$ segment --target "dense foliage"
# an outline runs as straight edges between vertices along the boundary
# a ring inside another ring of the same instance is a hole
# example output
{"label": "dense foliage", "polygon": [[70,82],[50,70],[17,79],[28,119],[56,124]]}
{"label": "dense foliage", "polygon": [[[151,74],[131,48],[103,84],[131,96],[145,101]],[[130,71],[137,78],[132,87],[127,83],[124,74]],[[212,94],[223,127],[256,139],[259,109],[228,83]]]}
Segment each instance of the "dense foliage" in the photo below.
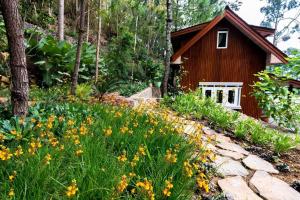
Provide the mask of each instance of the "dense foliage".
{"label": "dense foliage", "polygon": [[264,126],[260,122],[250,118],[246,119],[239,117],[239,112],[231,111],[216,103],[209,98],[201,99],[202,95],[196,92],[197,93],[191,93],[179,95],[174,98],[165,98],[164,102],[165,104],[181,114],[190,116],[196,118],[200,120],[204,119],[208,121],[209,124],[215,128],[219,128],[232,132],[237,138],[242,139],[248,140],[248,141],[258,145],[268,146],[269,147],[276,152],[279,153],[285,152],[291,149],[296,147],[300,142],[300,137],[292,135],[288,135],[275,130]]}

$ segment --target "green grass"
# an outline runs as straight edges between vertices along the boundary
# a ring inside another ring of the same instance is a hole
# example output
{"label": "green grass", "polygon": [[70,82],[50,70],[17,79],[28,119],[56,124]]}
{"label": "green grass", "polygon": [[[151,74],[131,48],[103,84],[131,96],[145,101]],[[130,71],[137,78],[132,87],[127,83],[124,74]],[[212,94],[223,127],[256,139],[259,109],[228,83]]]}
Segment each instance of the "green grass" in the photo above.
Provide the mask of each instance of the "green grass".
{"label": "green grass", "polygon": [[[30,114],[25,120],[24,124],[20,123],[20,119],[14,117],[0,120],[0,132],[5,136],[5,140],[1,142],[3,146],[0,152],[0,194],[0,199],[8,199],[9,190],[13,189],[15,194],[14,199],[67,199],[66,190],[75,178],[78,189],[73,199],[148,199],[150,193],[135,185],[139,182],[147,180],[151,182],[156,199],[165,199],[163,192],[166,185],[165,181],[170,179],[174,187],[170,190],[172,195],[167,199],[188,199],[193,195],[197,171],[193,169],[193,177],[187,177],[183,163],[187,161],[203,168],[203,163],[196,158],[191,158],[197,145],[186,140],[174,129],[172,125],[163,121],[160,117],[127,108],[120,108],[101,105],[71,104],[67,103],[53,104],[39,104],[30,109]],[[11,153],[15,152],[19,144],[25,153],[19,157],[15,156],[3,161],[4,146],[9,148]],[[35,155],[31,155],[28,151],[33,140],[38,138],[42,147],[37,149]],[[172,149],[172,155],[176,155],[177,159],[175,163],[168,162],[165,157],[168,149]],[[143,147],[145,154],[139,154],[139,160],[133,168],[131,164],[135,155],[139,152],[139,147]],[[127,184],[123,191],[117,191],[123,175],[127,176],[126,180]],[[120,162],[117,157],[126,152],[127,162]],[[47,154],[52,155],[49,166],[45,161]],[[10,182],[8,177],[16,171],[16,178]],[[112,132],[110,136],[105,135],[105,131],[111,128]],[[84,152],[78,157],[75,152],[80,149]],[[120,130],[124,127],[129,128],[124,133]],[[130,173],[136,173],[135,177],[130,177]],[[18,138],[18,134],[23,136],[22,140]],[[199,157],[206,153],[202,150]],[[74,121],[75,125],[71,125],[70,120]],[[86,132],[80,127],[87,127]],[[64,150],[60,150],[61,145],[64,145]],[[54,146],[56,139],[59,143]],[[130,192],[135,188],[135,193]],[[88,120],[92,119],[91,125]]]}

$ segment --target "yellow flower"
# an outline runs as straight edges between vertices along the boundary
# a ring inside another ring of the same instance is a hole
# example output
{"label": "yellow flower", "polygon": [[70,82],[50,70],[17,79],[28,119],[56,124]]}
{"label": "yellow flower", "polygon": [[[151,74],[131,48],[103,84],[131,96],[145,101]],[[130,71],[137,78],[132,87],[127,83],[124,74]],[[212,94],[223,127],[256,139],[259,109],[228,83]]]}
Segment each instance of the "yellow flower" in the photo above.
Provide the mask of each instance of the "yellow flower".
{"label": "yellow flower", "polygon": [[35,118],[31,118],[31,123],[36,123],[37,120]]}
{"label": "yellow flower", "polygon": [[144,146],[142,145],[140,145],[138,151],[140,155],[145,156],[146,155]]}
{"label": "yellow flower", "polygon": [[9,175],[9,181],[12,182],[13,182],[17,174],[17,172],[15,171],[13,171],[12,175]]}
{"label": "yellow flower", "polygon": [[120,132],[123,134],[125,134],[129,129],[129,128],[125,126],[120,128]]}
{"label": "yellow flower", "polygon": [[66,193],[67,197],[71,198],[72,197],[76,195],[76,193],[78,190],[77,184],[75,179],[73,179],[71,185],[67,187],[67,189]]}
{"label": "yellow flower", "polygon": [[46,165],[49,165],[51,160],[52,160],[52,158],[50,154],[49,153],[44,157],[44,161]]}
{"label": "yellow flower", "polygon": [[115,117],[118,118],[116,117],[121,117],[122,115],[122,113],[118,111],[115,113]]}
{"label": "yellow flower", "polygon": [[0,133],[0,142],[4,142],[5,137],[4,134]]}
{"label": "yellow flower", "polygon": [[92,123],[92,117],[90,116],[88,117],[87,117],[86,121],[88,125],[91,125]]}
{"label": "yellow flower", "polygon": [[80,134],[82,135],[86,135],[87,131],[87,127],[86,129],[85,125],[81,125],[80,129],[79,130]]}
{"label": "yellow flower", "polygon": [[132,167],[136,166],[138,161],[139,161],[139,155],[137,154],[135,154],[133,160],[131,161],[131,165]]}
{"label": "yellow flower", "polygon": [[188,161],[185,161],[184,163],[184,167],[185,173],[188,177],[192,177],[193,173],[193,170],[191,169],[193,169],[191,165]]}
{"label": "yellow flower", "polygon": [[54,137],[51,137],[49,140],[50,144],[54,147],[56,147],[59,143],[58,139]]}
{"label": "yellow flower", "polygon": [[23,154],[23,150],[21,146],[19,145],[16,150],[14,154],[17,158],[18,157],[22,155]]}
{"label": "yellow flower", "polygon": [[136,183],[136,187],[139,187],[143,189],[143,190],[147,195],[150,200],[154,200],[156,198],[154,198],[155,196],[153,190],[152,182],[147,180],[146,178],[142,183],[141,181]]}
{"label": "yellow flower", "polygon": [[207,194],[209,191],[209,183],[204,173],[200,172],[199,173],[199,174],[196,179],[197,184],[200,189],[204,189]]}
{"label": "yellow flower", "polygon": [[42,145],[41,145],[40,141],[36,139],[31,139],[33,140],[29,143],[29,147],[28,151],[31,155],[35,155],[35,154],[39,147],[40,149]]}
{"label": "yellow flower", "polygon": [[17,131],[16,130],[12,130],[9,132],[13,135],[17,135]]}
{"label": "yellow flower", "polygon": [[126,152],[127,151],[123,151],[123,153],[119,156],[116,158],[121,162],[126,162],[127,161]]}
{"label": "yellow flower", "polygon": [[172,163],[176,163],[177,161],[177,154],[172,152],[172,149],[168,149],[166,152],[165,159],[166,161]]}
{"label": "yellow flower", "polygon": [[131,177],[135,177],[137,175],[133,172],[130,172],[129,175]]}
{"label": "yellow flower", "polygon": [[76,123],[72,120],[68,120],[67,124],[68,126],[72,126]]}
{"label": "yellow flower", "polygon": [[77,151],[76,149],[75,155],[77,156],[81,156],[83,154],[83,150],[82,149],[78,149]]}
{"label": "yellow flower", "polygon": [[59,116],[58,120],[59,120],[60,123],[63,122],[64,118],[63,116]]}
{"label": "yellow flower", "polygon": [[65,149],[64,145],[60,145],[59,150],[62,151]]}
{"label": "yellow flower", "polygon": [[104,133],[105,136],[108,137],[112,135],[112,129],[109,125],[109,128],[105,129],[103,129]]}
{"label": "yellow flower", "polygon": [[10,149],[6,147],[2,147],[2,149],[0,151],[0,159],[4,161],[7,160],[12,159],[10,158],[14,155],[10,152]]}
{"label": "yellow flower", "polygon": [[10,189],[8,194],[9,198],[13,198],[15,195],[14,189],[12,188]]}
{"label": "yellow flower", "polygon": [[120,193],[124,191],[127,187],[128,185],[127,180],[127,176],[125,175],[123,175],[120,182],[119,183],[117,187],[118,192],[120,192]]}

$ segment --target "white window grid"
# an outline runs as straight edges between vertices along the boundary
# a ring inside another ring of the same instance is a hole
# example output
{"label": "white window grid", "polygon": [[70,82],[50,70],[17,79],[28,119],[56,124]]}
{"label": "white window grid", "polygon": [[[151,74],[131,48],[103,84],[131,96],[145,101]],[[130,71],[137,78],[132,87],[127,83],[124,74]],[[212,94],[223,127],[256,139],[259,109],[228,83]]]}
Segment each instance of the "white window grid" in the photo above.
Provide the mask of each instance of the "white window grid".
{"label": "white window grid", "polygon": [[[206,98],[206,91],[210,91],[211,93],[211,98],[217,102],[217,91],[223,91],[222,102],[221,104],[226,107],[231,109],[235,109],[236,110],[241,109],[241,98],[243,82],[201,82],[200,81],[199,86],[202,90],[202,94],[203,98]],[[234,91],[234,99],[233,103],[228,102],[229,92],[230,91]]]}

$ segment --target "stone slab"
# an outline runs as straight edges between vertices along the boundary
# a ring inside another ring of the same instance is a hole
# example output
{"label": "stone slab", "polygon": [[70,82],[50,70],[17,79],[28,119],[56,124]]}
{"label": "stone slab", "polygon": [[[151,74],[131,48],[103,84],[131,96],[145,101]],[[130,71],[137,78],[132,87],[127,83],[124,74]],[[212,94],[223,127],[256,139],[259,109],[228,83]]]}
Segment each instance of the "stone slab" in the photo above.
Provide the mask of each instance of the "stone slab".
{"label": "stone slab", "polygon": [[253,189],[257,190],[258,193],[267,200],[300,200],[300,193],[298,192],[283,181],[275,177],[273,177],[266,172],[264,171],[256,171],[256,172],[253,176],[250,181],[250,185]]}
{"label": "stone slab", "polygon": [[239,145],[235,144],[236,143],[226,142],[221,142],[217,143],[217,146],[225,150],[229,150],[232,151],[246,155],[249,155],[249,152],[247,151]]}
{"label": "stone slab", "polygon": [[241,176],[236,176],[234,177],[226,178],[218,181],[218,184],[224,193],[227,198],[227,199],[234,200],[263,200],[253,192],[248,186]]}
{"label": "stone slab", "polygon": [[217,149],[216,152],[221,155],[227,157],[234,158],[232,159],[238,160],[243,159],[245,156],[243,154],[236,152],[225,150],[221,149]]}
{"label": "stone slab", "polygon": [[265,171],[271,173],[279,173],[279,171],[274,168],[272,164],[255,155],[249,155],[249,156],[244,159],[243,158],[243,163],[249,168],[255,170]]}
{"label": "stone slab", "polygon": [[241,163],[232,159],[227,157],[217,156],[216,155],[216,159],[213,164],[217,171],[217,172],[223,176],[246,176],[249,174],[248,170],[244,167],[243,167]]}

